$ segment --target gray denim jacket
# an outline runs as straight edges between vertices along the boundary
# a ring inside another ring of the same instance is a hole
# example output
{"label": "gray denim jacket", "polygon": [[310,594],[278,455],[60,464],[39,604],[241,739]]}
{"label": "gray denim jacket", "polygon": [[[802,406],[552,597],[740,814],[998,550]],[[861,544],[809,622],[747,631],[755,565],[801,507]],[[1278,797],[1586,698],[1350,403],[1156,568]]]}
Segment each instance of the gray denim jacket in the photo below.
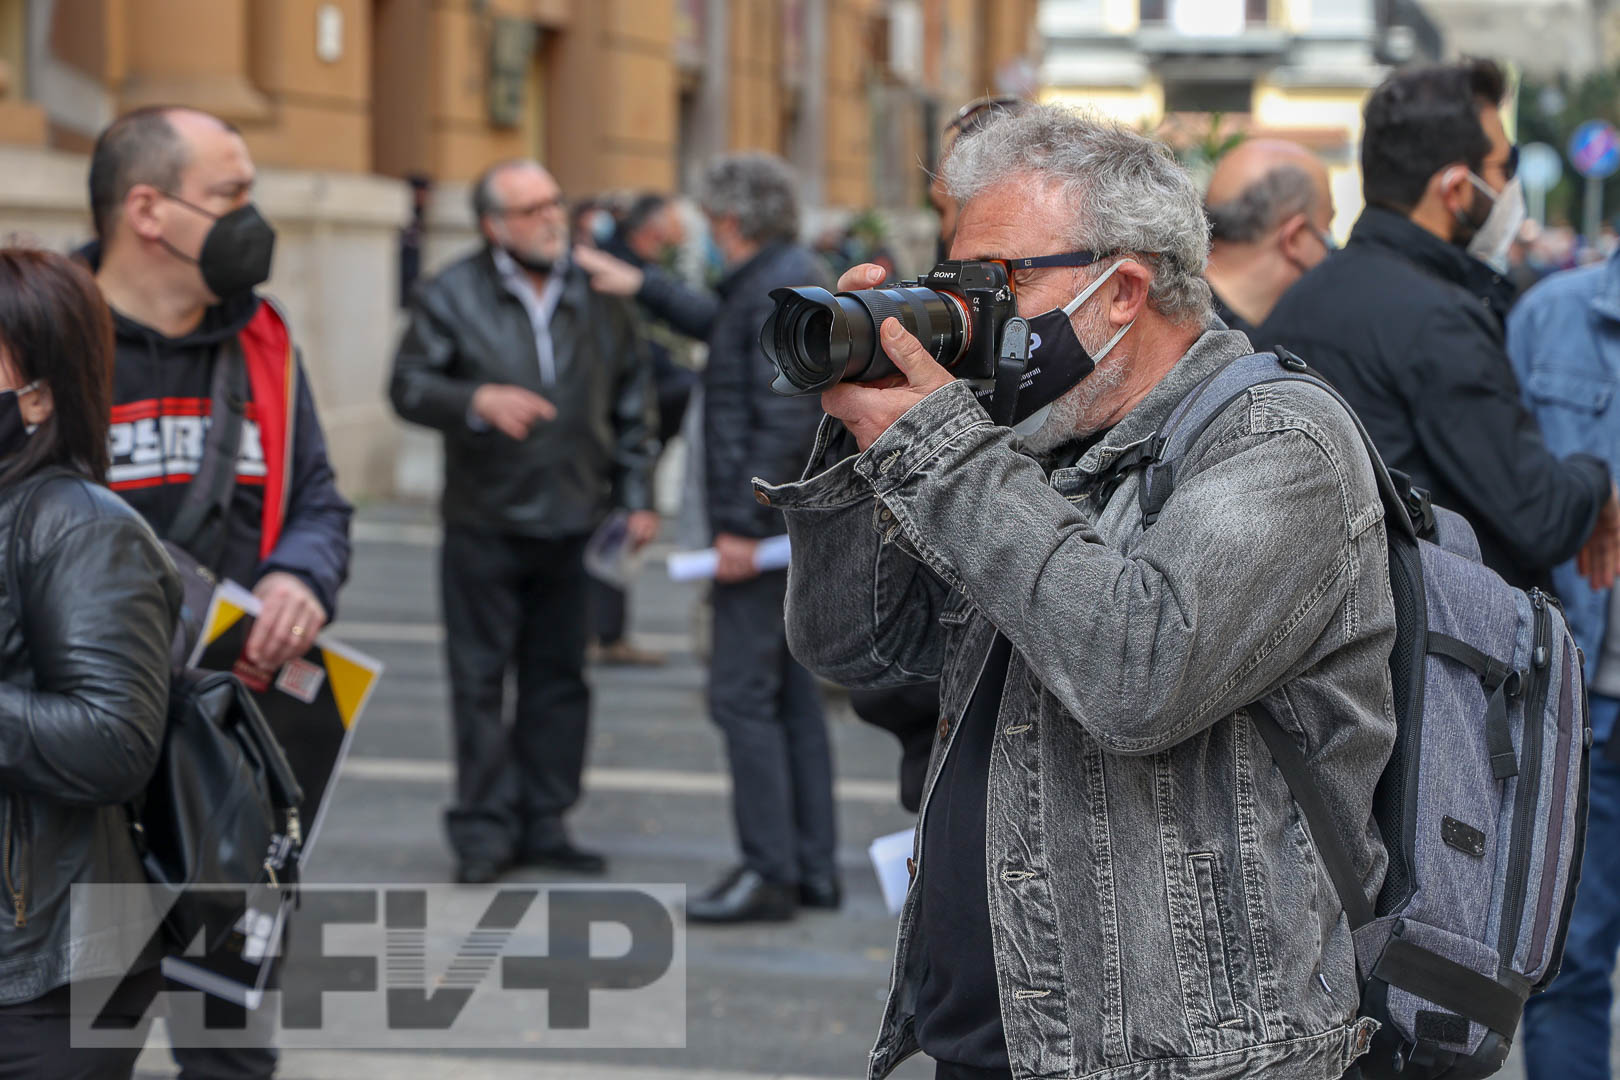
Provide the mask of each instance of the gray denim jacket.
{"label": "gray denim jacket", "polygon": [[[963,382],[928,395],[863,453],[825,464],[836,425],[825,423],[804,480],[776,487],[756,480],[756,495],[786,512],[793,548],[786,622],[794,655],[824,677],[860,689],[940,677],[943,714],[922,812],[998,629],[1014,645],[990,768],[985,869],[1001,1008],[1014,1076],[1024,1078],[1338,1078],[1364,1049],[1376,1024],[1357,1018],[1357,975],[1349,927],[1296,804],[1243,708],[1263,697],[1298,741],[1343,829],[1370,898],[1381,884],[1387,860],[1371,819],[1373,792],[1394,740],[1388,658],[1396,633],[1381,509],[1370,464],[1347,414],[1321,390],[1296,384],[1257,387],[1220,416],[1195,446],[1157,523],[1143,532],[1134,472],[1111,493],[1092,491],[1115,457],[1154,434],[1177,401],[1206,374],[1250,349],[1241,333],[1207,332],[1149,395],[1074,466],[1048,474],[987,416]],[[913,1007],[921,978],[915,888],[901,917],[891,990],[869,1069],[876,1080],[916,1050]]]}

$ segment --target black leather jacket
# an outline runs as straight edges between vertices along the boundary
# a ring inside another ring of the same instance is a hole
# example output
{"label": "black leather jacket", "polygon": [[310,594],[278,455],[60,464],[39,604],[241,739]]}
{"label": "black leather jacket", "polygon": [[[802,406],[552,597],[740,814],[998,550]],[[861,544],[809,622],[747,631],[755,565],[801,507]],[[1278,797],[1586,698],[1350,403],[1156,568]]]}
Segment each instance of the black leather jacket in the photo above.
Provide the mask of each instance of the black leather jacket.
{"label": "black leather jacket", "polygon": [[1554,456],[1527,406],[1508,357],[1502,320],[1512,290],[1483,263],[1398,214],[1369,206],[1358,220],[1347,246],[1304,275],[1282,298],[1252,339],[1259,348],[1280,345],[1296,353],[1335,385],[1359,416],[1387,464],[1430,492],[1434,502],[1464,514],[1477,534],[1485,564],[1517,587],[1550,586],[1549,570],[1573,557],[1591,534],[1612,486],[1607,464],[1587,455]]}
{"label": "black leather jacket", "polygon": [[[395,409],[403,419],[442,431],[447,463],[441,508],[447,524],[525,536],[554,537],[589,533],[613,506],[636,510],[652,508],[651,471],[658,452],[656,402],[650,360],[631,304],[593,291],[582,271],[570,265],[550,327],[556,375],[552,384],[544,383],[532,324],[523,303],[507,289],[488,248],[451,266],[416,291],[410,324],[396,356],[390,391]],[[537,423],[523,442],[468,423],[472,397],[481,384],[520,385],[546,397],[559,410],[556,420]]]}
{"label": "black leather jacket", "polygon": [[[143,520],[117,496],[85,479],[63,472],[0,490],[0,568],[15,560],[15,575],[0,574],[6,595],[0,602],[0,782],[4,897],[0,912],[10,916],[0,924],[0,1005],[29,1001],[73,980],[123,974],[134,929],[101,919],[92,931],[75,934],[70,925],[70,886],[76,883],[140,883],[146,879],[132,843],[124,805],[144,789],[157,762],[166,721],[170,641],[180,607],[180,586],[172,564]],[[134,967],[156,963],[156,952],[147,952]]]}
{"label": "black leather jacket", "polygon": [[756,475],[776,484],[796,479],[812,446],[822,413],[818,396],[783,397],[769,389],[775,372],[759,343],[761,330],[774,306],[769,292],[782,286],[832,286],[827,265],[803,246],[780,243],[768,246],[730,272],[718,285],[718,295],[691,288],[658,268],[649,267],[637,299],[653,313],[684,334],[706,340],[709,350],[704,376],[704,478],[709,525],[713,531],[758,539],[786,532],[782,513],[756,502],[751,481]]}

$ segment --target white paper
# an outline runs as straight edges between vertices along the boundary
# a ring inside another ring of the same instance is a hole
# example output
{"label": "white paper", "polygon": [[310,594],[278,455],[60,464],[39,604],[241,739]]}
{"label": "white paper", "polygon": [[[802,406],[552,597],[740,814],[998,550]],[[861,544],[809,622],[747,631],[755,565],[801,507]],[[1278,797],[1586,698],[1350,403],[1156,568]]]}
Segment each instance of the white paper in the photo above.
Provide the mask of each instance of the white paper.
{"label": "white paper", "polygon": [[906,861],[912,857],[915,840],[915,828],[908,829],[877,838],[869,845],[869,854],[878,878],[884,901],[891,916],[900,914],[912,878]]}
{"label": "white paper", "polygon": [[[677,581],[690,581],[713,579],[718,565],[718,554],[714,548],[700,550],[671,553],[666,560],[670,579]],[[790,560],[790,538],[785,534],[760,540],[755,551],[755,568],[763,573],[786,568]]]}

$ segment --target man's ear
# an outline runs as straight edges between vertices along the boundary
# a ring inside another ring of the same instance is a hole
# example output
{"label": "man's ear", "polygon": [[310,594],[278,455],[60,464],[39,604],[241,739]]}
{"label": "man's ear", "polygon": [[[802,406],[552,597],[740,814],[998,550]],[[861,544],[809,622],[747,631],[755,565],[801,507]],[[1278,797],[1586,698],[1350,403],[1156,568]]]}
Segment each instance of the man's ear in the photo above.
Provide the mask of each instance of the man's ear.
{"label": "man's ear", "polygon": [[1448,215],[1455,217],[1459,214],[1466,215],[1472,206],[1474,189],[1466,165],[1454,164],[1439,171],[1431,180],[1430,188]]}
{"label": "man's ear", "polygon": [[160,207],[164,200],[155,187],[145,184],[134,184],[127,193],[122,208],[122,216],[139,238],[150,241],[160,239],[163,231]]}
{"label": "man's ear", "polygon": [[1146,305],[1154,274],[1148,267],[1133,259],[1128,259],[1120,264],[1105,288],[1112,286],[1114,290],[1108,313],[1110,323],[1117,327],[1126,325],[1139,317]]}
{"label": "man's ear", "polygon": [[1308,245],[1315,245],[1316,249],[1320,249],[1320,241],[1312,239],[1308,219],[1304,213],[1296,213],[1285,220],[1278,228],[1276,233],[1278,246],[1285,257],[1292,263],[1306,265],[1316,250],[1306,251]]}

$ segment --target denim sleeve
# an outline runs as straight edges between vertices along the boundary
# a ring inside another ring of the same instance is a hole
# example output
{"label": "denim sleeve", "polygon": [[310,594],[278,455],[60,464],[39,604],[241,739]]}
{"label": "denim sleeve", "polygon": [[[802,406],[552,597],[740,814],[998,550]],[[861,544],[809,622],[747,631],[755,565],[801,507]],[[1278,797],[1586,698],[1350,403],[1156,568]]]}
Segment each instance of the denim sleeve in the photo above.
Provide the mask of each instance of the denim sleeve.
{"label": "denim sleeve", "polygon": [[937,621],[951,595],[945,584],[908,550],[894,517],[875,499],[871,484],[855,472],[855,455],[838,456],[840,450],[854,448],[837,422],[828,417],[823,423],[805,480],[777,487],[755,479],[757,497],[784,511],[792,547],[786,614],[788,641],[794,656],[814,673],[852,689],[874,689],[938,679],[944,658],[943,636]]}
{"label": "denim sleeve", "polygon": [[879,501],[933,572],[966,595],[1013,644],[1043,684],[1108,751],[1147,755],[1173,746],[1298,674],[1344,601],[1353,569],[1352,541],[1382,520],[1370,466],[1350,424],[1313,423],[1283,409],[1234,406],[1209,431],[1213,448],[1185,462],[1180,483],[1155,525],[1119,551],[1104,542],[1085,513],[1053,490],[1038,463],[1015,449],[1010,430],[992,425],[963,382],[939,389],[910,410],[849,467],[872,482]]}

